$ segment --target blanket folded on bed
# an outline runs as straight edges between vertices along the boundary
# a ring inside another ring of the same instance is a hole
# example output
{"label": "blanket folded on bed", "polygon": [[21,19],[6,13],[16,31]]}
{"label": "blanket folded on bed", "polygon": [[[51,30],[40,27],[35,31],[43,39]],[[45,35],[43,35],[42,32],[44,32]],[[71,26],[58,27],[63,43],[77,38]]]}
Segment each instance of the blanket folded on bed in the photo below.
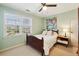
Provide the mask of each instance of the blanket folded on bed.
{"label": "blanket folded on bed", "polygon": [[43,46],[45,54],[45,55],[49,55],[50,48],[53,47],[53,46],[56,42],[56,37],[54,36],[45,36],[43,37],[44,39],[44,48]]}

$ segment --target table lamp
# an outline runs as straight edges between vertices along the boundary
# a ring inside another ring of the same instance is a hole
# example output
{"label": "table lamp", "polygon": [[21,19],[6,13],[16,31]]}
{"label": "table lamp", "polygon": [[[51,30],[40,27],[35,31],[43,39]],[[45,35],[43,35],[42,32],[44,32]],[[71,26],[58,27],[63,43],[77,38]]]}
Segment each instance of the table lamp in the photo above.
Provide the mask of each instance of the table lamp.
{"label": "table lamp", "polygon": [[64,28],[63,31],[65,34],[64,36],[67,37],[67,32],[68,34],[69,30],[68,28]]}

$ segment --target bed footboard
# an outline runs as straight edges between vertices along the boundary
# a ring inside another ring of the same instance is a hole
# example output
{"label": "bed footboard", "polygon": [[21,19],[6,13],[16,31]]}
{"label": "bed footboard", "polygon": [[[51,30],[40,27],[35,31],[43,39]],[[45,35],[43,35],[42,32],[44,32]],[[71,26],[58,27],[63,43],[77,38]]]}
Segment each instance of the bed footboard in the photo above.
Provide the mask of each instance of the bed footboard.
{"label": "bed footboard", "polygon": [[28,45],[29,45],[42,53],[42,57],[44,55],[43,44],[43,38],[41,39],[36,38],[35,36],[29,35],[28,37],[28,34],[26,40],[27,38],[26,43]]}

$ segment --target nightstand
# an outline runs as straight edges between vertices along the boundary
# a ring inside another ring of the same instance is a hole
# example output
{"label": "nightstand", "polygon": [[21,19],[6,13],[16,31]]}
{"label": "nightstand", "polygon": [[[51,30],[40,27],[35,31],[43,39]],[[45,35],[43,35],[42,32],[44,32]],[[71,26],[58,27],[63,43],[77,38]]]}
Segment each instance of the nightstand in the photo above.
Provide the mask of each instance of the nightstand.
{"label": "nightstand", "polygon": [[62,36],[58,36],[57,39],[57,43],[55,44],[60,44],[65,46],[68,47],[69,43],[69,38],[67,37]]}

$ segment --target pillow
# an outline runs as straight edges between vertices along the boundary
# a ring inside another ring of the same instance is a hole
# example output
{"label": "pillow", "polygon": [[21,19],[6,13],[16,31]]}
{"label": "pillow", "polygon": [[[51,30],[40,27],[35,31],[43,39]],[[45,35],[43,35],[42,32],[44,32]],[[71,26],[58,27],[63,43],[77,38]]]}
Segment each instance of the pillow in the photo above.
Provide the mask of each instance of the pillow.
{"label": "pillow", "polygon": [[53,35],[56,39],[58,35],[56,32],[53,32]]}
{"label": "pillow", "polygon": [[55,35],[57,35],[57,33],[55,32],[52,33]]}
{"label": "pillow", "polygon": [[45,35],[47,34],[47,31],[43,31],[42,34]]}
{"label": "pillow", "polygon": [[53,35],[53,32],[52,31],[48,31],[47,34],[48,35]]}

